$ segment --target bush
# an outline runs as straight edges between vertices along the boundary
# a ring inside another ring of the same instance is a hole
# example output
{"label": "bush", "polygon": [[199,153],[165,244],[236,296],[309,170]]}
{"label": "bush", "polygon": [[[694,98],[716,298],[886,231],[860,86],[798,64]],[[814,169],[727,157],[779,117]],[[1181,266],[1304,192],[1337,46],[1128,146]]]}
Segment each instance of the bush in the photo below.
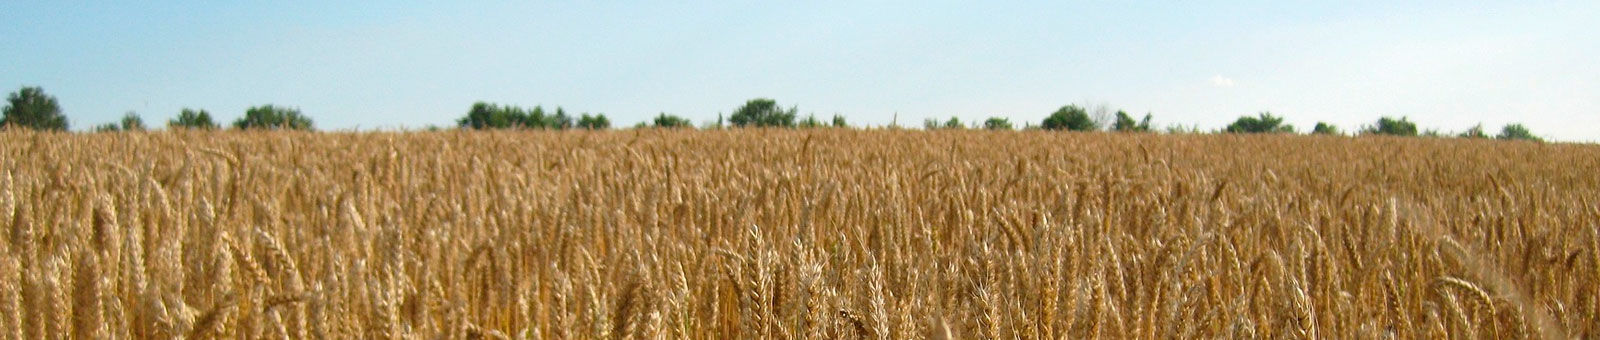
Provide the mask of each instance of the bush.
{"label": "bush", "polygon": [[1042,123],[1042,127],[1047,130],[1091,131],[1097,130],[1098,126],[1088,114],[1086,110],[1076,105],[1067,105],[1062,107],[1047,117]]}

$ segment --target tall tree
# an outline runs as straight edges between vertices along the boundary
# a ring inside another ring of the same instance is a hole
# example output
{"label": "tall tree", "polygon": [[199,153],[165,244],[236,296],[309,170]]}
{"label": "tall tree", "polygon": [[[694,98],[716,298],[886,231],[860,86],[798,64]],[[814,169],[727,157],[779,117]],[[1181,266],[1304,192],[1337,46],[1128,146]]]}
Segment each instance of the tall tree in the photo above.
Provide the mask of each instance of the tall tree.
{"label": "tall tree", "polygon": [[847,128],[848,125],[844,116],[836,114],[832,117],[832,121],[831,123],[832,127],[839,128]]}
{"label": "tall tree", "polygon": [[775,100],[766,98],[756,98],[748,101],[734,112],[728,120],[735,126],[740,127],[794,127],[797,107],[792,107],[788,110],[782,109]]}
{"label": "tall tree", "polygon": [[219,126],[213,120],[210,114],[205,110],[197,110],[185,108],[180,111],[178,116],[168,121],[168,128],[212,129],[215,129]]}
{"label": "tall tree", "polygon": [[1085,109],[1076,105],[1070,104],[1062,107],[1047,117],[1042,123],[1042,127],[1047,130],[1091,131],[1097,130],[1098,126]]}
{"label": "tall tree", "polygon": [[63,131],[68,129],[68,123],[59,106],[56,98],[47,94],[39,87],[23,87],[17,92],[11,93],[7,99],[8,103],[3,110],[3,115],[0,115],[0,126],[13,126],[41,130],[52,130]]}
{"label": "tall tree", "polygon": [[245,115],[233,123],[234,127],[240,129],[278,129],[313,130],[313,123],[311,119],[301,114],[298,109],[268,104],[247,109]]}

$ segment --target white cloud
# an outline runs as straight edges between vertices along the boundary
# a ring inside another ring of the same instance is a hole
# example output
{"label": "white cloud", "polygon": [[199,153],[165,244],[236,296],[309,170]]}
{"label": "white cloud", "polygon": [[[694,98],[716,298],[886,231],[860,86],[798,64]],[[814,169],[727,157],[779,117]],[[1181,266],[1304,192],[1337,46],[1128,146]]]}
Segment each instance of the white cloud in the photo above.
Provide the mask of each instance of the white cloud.
{"label": "white cloud", "polygon": [[1224,77],[1220,75],[1215,75],[1210,79],[1213,85],[1220,87],[1228,88],[1234,86],[1234,80],[1230,78]]}

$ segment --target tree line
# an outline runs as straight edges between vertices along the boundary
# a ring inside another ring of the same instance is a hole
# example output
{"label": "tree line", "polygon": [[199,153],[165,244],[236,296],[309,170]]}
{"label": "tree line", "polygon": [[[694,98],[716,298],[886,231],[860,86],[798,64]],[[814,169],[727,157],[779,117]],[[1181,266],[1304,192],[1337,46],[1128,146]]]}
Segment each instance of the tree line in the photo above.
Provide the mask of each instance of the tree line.
{"label": "tree line", "polygon": [[[540,105],[528,108],[477,101],[455,122],[460,129],[579,129],[596,130],[613,128],[610,119],[603,113],[584,113],[574,116],[560,106],[549,112]],[[1152,115],[1148,112],[1139,119],[1119,109],[1113,113],[1104,105],[1092,107],[1070,104],[1057,109],[1036,125],[1027,122],[1022,129],[1077,131],[1156,132],[1151,125]],[[706,123],[702,128],[745,127],[795,128],[850,127],[844,116],[836,114],[826,121],[812,114],[800,119],[797,106],[783,107],[770,97],[747,100],[725,119],[720,112],[715,121]],[[19,127],[43,130],[68,130],[68,123],[55,98],[38,87],[24,87],[9,95],[0,120],[0,127]],[[1520,123],[1506,124],[1496,135],[1490,136],[1480,124],[1460,133],[1453,134],[1432,130],[1420,130],[1406,117],[1395,118],[1386,116],[1356,130],[1355,134],[1374,135],[1476,138],[1543,141]],[[248,108],[244,115],[230,125],[236,129],[271,129],[314,130],[313,121],[296,108],[268,104]],[[1216,133],[1298,133],[1294,127],[1269,111],[1252,116],[1242,116]],[[955,116],[947,120],[929,119],[924,121],[924,129],[966,129],[1013,130],[1017,128],[1009,118],[996,116],[968,125]],[[207,110],[185,108],[167,122],[168,128],[199,129],[221,129]],[[95,126],[95,132],[140,131],[148,129],[139,115],[130,111],[118,121]],[[663,112],[652,119],[637,124],[633,128],[695,128],[693,122],[684,117]],[[1344,131],[1330,123],[1318,122],[1308,133],[1327,135],[1345,135]],[[1197,127],[1172,126],[1165,129],[1166,133],[1204,133]],[[890,127],[899,127],[897,116]]]}

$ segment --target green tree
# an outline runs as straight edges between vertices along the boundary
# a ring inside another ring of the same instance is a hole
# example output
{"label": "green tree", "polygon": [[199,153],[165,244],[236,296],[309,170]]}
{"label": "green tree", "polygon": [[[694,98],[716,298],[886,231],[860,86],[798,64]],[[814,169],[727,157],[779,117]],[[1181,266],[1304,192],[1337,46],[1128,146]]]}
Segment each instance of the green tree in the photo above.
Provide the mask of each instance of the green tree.
{"label": "green tree", "polygon": [[832,127],[839,128],[845,128],[849,127],[844,116],[836,114],[832,118]]}
{"label": "green tree", "polygon": [[541,127],[559,130],[567,129],[572,127],[574,123],[573,118],[564,111],[564,109],[558,106],[555,114],[547,117],[545,124]]}
{"label": "green tree", "polygon": [[1284,124],[1282,117],[1275,116],[1268,112],[1262,112],[1255,117],[1243,116],[1239,118],[1224,129],[1224,132],[1233,133],[1293,133],[1294,130],[1292,125]]}
{"label": "green tree", "polygon": [[664,128],[693,128],[691,121],[683,117],[662,112],[653,119],[653,126]]}
{"label": "green tree", "polygon": [[1042,123],[1042,127],[1047,130],[1091,131],[1097,130],[1098,126],[1090,116],[1085,109],[1076,105],[1067,105],[1062,107],[1047,117]]}
{"label": "green tree", "polygon": [[1124,111],[1120,110],[1116,112],[1115,121],[1112,128],[1113,131],[1122,132],[1147,132],[1151,131],[1150,122],[1153,116],[1148,113],[1140,121],[1136,121]]}
{"label": "green tree", "polygon": [[140,116],[136,112],[128,111],[121,120],[120,123],[121,130],[126,131],[144,131],[146,128]]}
{"label": "green tree", "polygon": [[102,133],[119,132],[120,128],[118,124],[114,123],[106,123],[102,124],[93,126],[93,131],[97,133]]}
{"label": "green tree", "polygon": [[509,127],[512,123],[510,117],[502,114],[500,108],[495,104],[480,101],[473,104],[465,116],[457,120],[458,126],[465,128],[478,129],[501,128]]}
{"label": "green tree", "polygon": [[1185,126],[1181,124],[1174,124],[1166,127],[1164,131],[1168,134],[1199,134],[1204,133],[1197,124],[1188,126]]}
{"label": "green tree", "polygon": [[1515,123],[1504,126],[1499,134],[1496,138],[1504,140],[1525,140],[1529,141],[1542,142],[1542,139],[1536,136],[1528,129],[1520,123]]}
{"label": "green tree", "polygon": [[240,129],[278,129],[313,130],[313,123],[311,119],[301,114],[298,109],[271,105],[271,104],[257,106],[247,109],[245,115],[233,123],[234,127]]}
{"label": "green tree", "polygon": [[603,114],[598,114],[591,116],[590,114],[584,113],[578,120],[577,125],[579,128],[591,130],[601,130],[610,128],[611,124],[608,118]]}
{"label": "green tree", "polygon": [[736,127],[794,127],[797,107],[792,107],[788,110],[783,110],[773,99],[763,98],[756,98],[748,101],[734,112],[728,120]]}
{"label": "green tree", "polygon": [[964,129],[965,127],[958,117],[952,116],[949,120],[945,121],[942,126],[945,129]]}
{"label": "green tree", "polygon": [[819,128],[825,126],[823,122],[815,116],[815,113],[809,115],[798,123],[798,126],[802,128]]}
{"label": "green tree", "polygon": [[63,131],[68,129],[68,123],[59,106],[56,98],[44,93],[41,87],[23,87],[17,92],[11,93],[7,99],[8,103],[3,109],[3,115],[0,115],[0,127],[9,127],[13,126],[41,130],[52,130]]}
{"label": "green tree", "polygon": [[992,130],[1013,130],[1013,125],[1008,118],[998,117],[990,117],[984,121],[983,125],[985,129]]}
{"label": "green tree", "polygon": [[196,110],[185,108],[180,111],[178,116],[168,121],[168,125],[169,129],[176,128],[205,129],[215,129],[219,126],[213,120],[209,112],[202,110]]}
{"label": "green tree", "polygon": [[528,128],[550,128],[550,118],[542,107],[542,105],[537,105],[530,109],[524,110],[518,107],[513,107],[508,105],[505,109],[504,115],[508,116],[513,122],[513,127]]}
{"label": "green tree", "polygon": [[489,103],[479,101],[473,104],[465,116],[457,120],[458,126],[465,128],[478,129],[532,128],[543,128],[548,127],[549,122],[544,115],[542,107],[534,107],[531,112],[515,106]]}
{"label": "green tree", "polygon": [[1313,129],[1312,134],[1339,135],[1343,134],[1341,130],[1336,126],[1328,123],[1322,122],[1318,122]]}
{"label": "green tree", "polygon": [[1365,134],[1371,134],[1401,136],[1418,136],[1418,131],[1416,125],[1405,117],[1398,119],[1394,119],[1390,117],[1381,117],[1374,126],[1369,126],[1361,131]]}

